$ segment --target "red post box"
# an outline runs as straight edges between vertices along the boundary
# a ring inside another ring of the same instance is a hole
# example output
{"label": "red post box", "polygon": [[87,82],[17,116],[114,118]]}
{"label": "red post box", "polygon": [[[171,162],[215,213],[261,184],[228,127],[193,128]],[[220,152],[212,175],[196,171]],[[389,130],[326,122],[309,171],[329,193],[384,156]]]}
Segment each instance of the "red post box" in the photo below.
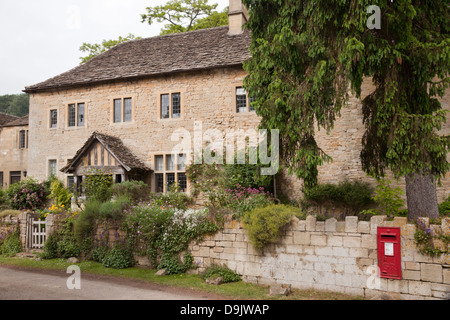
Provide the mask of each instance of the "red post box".
{"label": "red post box", "polygon": [[377,238],[378,258],[379,276],[382,278],[401,279],[401,249],[400,228],[392,227],[377,227]]}

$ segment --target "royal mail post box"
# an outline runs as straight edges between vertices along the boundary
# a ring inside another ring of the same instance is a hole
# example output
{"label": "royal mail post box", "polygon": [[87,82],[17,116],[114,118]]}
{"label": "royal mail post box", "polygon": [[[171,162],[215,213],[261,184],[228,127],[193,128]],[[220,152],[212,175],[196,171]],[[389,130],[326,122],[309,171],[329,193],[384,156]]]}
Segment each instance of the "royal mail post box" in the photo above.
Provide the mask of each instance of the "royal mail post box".
{"label": "royal mail post box", "polygon": [[400,228],[392,227],[377,227],[377,240],[378,258],[379,276],[382,278],[401,279],[401,249]]}

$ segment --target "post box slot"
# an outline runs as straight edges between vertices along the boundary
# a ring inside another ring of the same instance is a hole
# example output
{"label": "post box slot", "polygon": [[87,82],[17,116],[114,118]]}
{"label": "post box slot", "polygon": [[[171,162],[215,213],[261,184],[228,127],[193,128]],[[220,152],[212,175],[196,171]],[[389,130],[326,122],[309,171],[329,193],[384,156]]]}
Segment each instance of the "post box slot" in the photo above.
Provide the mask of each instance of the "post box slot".
{"label": "post box slot", "polygon": [[382,239],[395,240],[396,238],[396,236],[394,235],[382,234],[381,237]]}

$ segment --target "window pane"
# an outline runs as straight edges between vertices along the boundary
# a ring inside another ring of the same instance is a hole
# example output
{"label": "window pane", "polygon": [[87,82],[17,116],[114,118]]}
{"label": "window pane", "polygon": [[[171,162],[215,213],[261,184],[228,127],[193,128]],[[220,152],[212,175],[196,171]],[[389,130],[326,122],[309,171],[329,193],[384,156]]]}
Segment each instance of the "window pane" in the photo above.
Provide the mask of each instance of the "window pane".
{"label": "window pane", "polygon": [[167,173],[166,176],[167,190],[168,192],[173,184],[174,186],[175,180],[175,174],[173,173]]}
{"label": "window pane", "polygon": [[51,110],[50,113],[50,127],[52,128],[56,128],[57,126],[57,110]]}
{"label": "window pane", "polygon": [[184,173],[178,173],[178,186],[182,192],[185,192],[187,187],[187,181],[186,174]]}
{"label": "window pane", "polygon": [[155,171],[164,171],[164,163],[163,156],[161,155],[157,155],[159,156],[155,156]]}
{"label": "window pane", "polygon": [[67,187],[72,193],[75,192],[75,188],[76,188],[75,184],[75,180],[74,176],[68,176],[67,179]]}
{"label": "window pane", "polygon": [[155,174],[155,189],[156,193],[160,193],[164,192],[164,178],[163,174]]}
{"label": "window pane", "polygon": [[84,126],[85,122],[85,104],[83,103],[79,103],[78,106],[78,126]]}
{"label": "window pane", "polygon": [[178,155],[177,164],[177,170],[180,171],[185,171],[186,165],[186,154],[180,154]]}
{"label": "window pane", "polygon": [[70,104],[68,108],[68,126],[70,127],[75,126],[76,120],[76,115],[75,104]]}
{"label": "window pane", "polygon": [[127,98],[125,99],[124,100],[124,122],[131,122],[132,120],[132,100],[131,98]]}
{"label": "window pane", "polygon": [[26,145],[26,135],[25,130],[21,130],[19,134],[19,147],[20,149],[24,149]]}
{"label": "window pane", "polygon": [[239,87],[239,88],[236,89],[236,109],[237,113],[247,112],[247,104],[246,100],[247,100],[246,92],[244,88]]}
{"label": "window pane", "polygon": [[114,102],[114,122],[116,123],[120,123],[122,120],[122,100],[120,99],[115,99]]}
{"label": "window pane", "polygon": [[49,160],[49,176],[55,176],[56,174],[56,160]]}
{"label": "window pane", "polygon": [[249,108],[249,110],[250,112],[255,111],[255,107],[251,104],[255,101],[256,101],[256,99],[252,97],[249,97],[249,105],[250,103]]}
{"label": "window pane", "polygon": [[179,118],[181,115],[181,98],[180,93],[174,93],[176,94],[172,94],[172,118]]}
{"label": "window pane", "polygon": [[173,155],[166,155],[166,171],[174,171],[175,169],[174,160],[172,156]]}
{"label": "window pane", "polygon": [[169,112],[170,106],[169,95],[167,94],[163,94],[165,95],[161,95],[161,117],[162,119],[166,119],[169,118]]}

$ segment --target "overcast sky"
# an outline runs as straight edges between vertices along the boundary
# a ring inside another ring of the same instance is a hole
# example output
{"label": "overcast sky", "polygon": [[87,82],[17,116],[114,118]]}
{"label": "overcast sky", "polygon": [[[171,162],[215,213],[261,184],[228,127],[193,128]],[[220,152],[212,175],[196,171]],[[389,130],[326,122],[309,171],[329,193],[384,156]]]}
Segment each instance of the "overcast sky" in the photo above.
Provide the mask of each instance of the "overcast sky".
{"label": "overcast sky", "polygon": [[[84,42],[93,43],[99,43],[105,39],[116,39],[120,36],[125,36],[130,33],[142,37],[150,37],[159,35],[162,24],[149,25],[141,22],[140,15],[146,12],[146,7],[164,4],[168,0],[0,0],[0,95],[21,93],[25,86],[33,85],[76,67],[80,62],[79,58],[85,54],[78,50]],[[221,10],[228,5],[229,0],[210,0],[209,4],[218,3],[218,10]]]}

